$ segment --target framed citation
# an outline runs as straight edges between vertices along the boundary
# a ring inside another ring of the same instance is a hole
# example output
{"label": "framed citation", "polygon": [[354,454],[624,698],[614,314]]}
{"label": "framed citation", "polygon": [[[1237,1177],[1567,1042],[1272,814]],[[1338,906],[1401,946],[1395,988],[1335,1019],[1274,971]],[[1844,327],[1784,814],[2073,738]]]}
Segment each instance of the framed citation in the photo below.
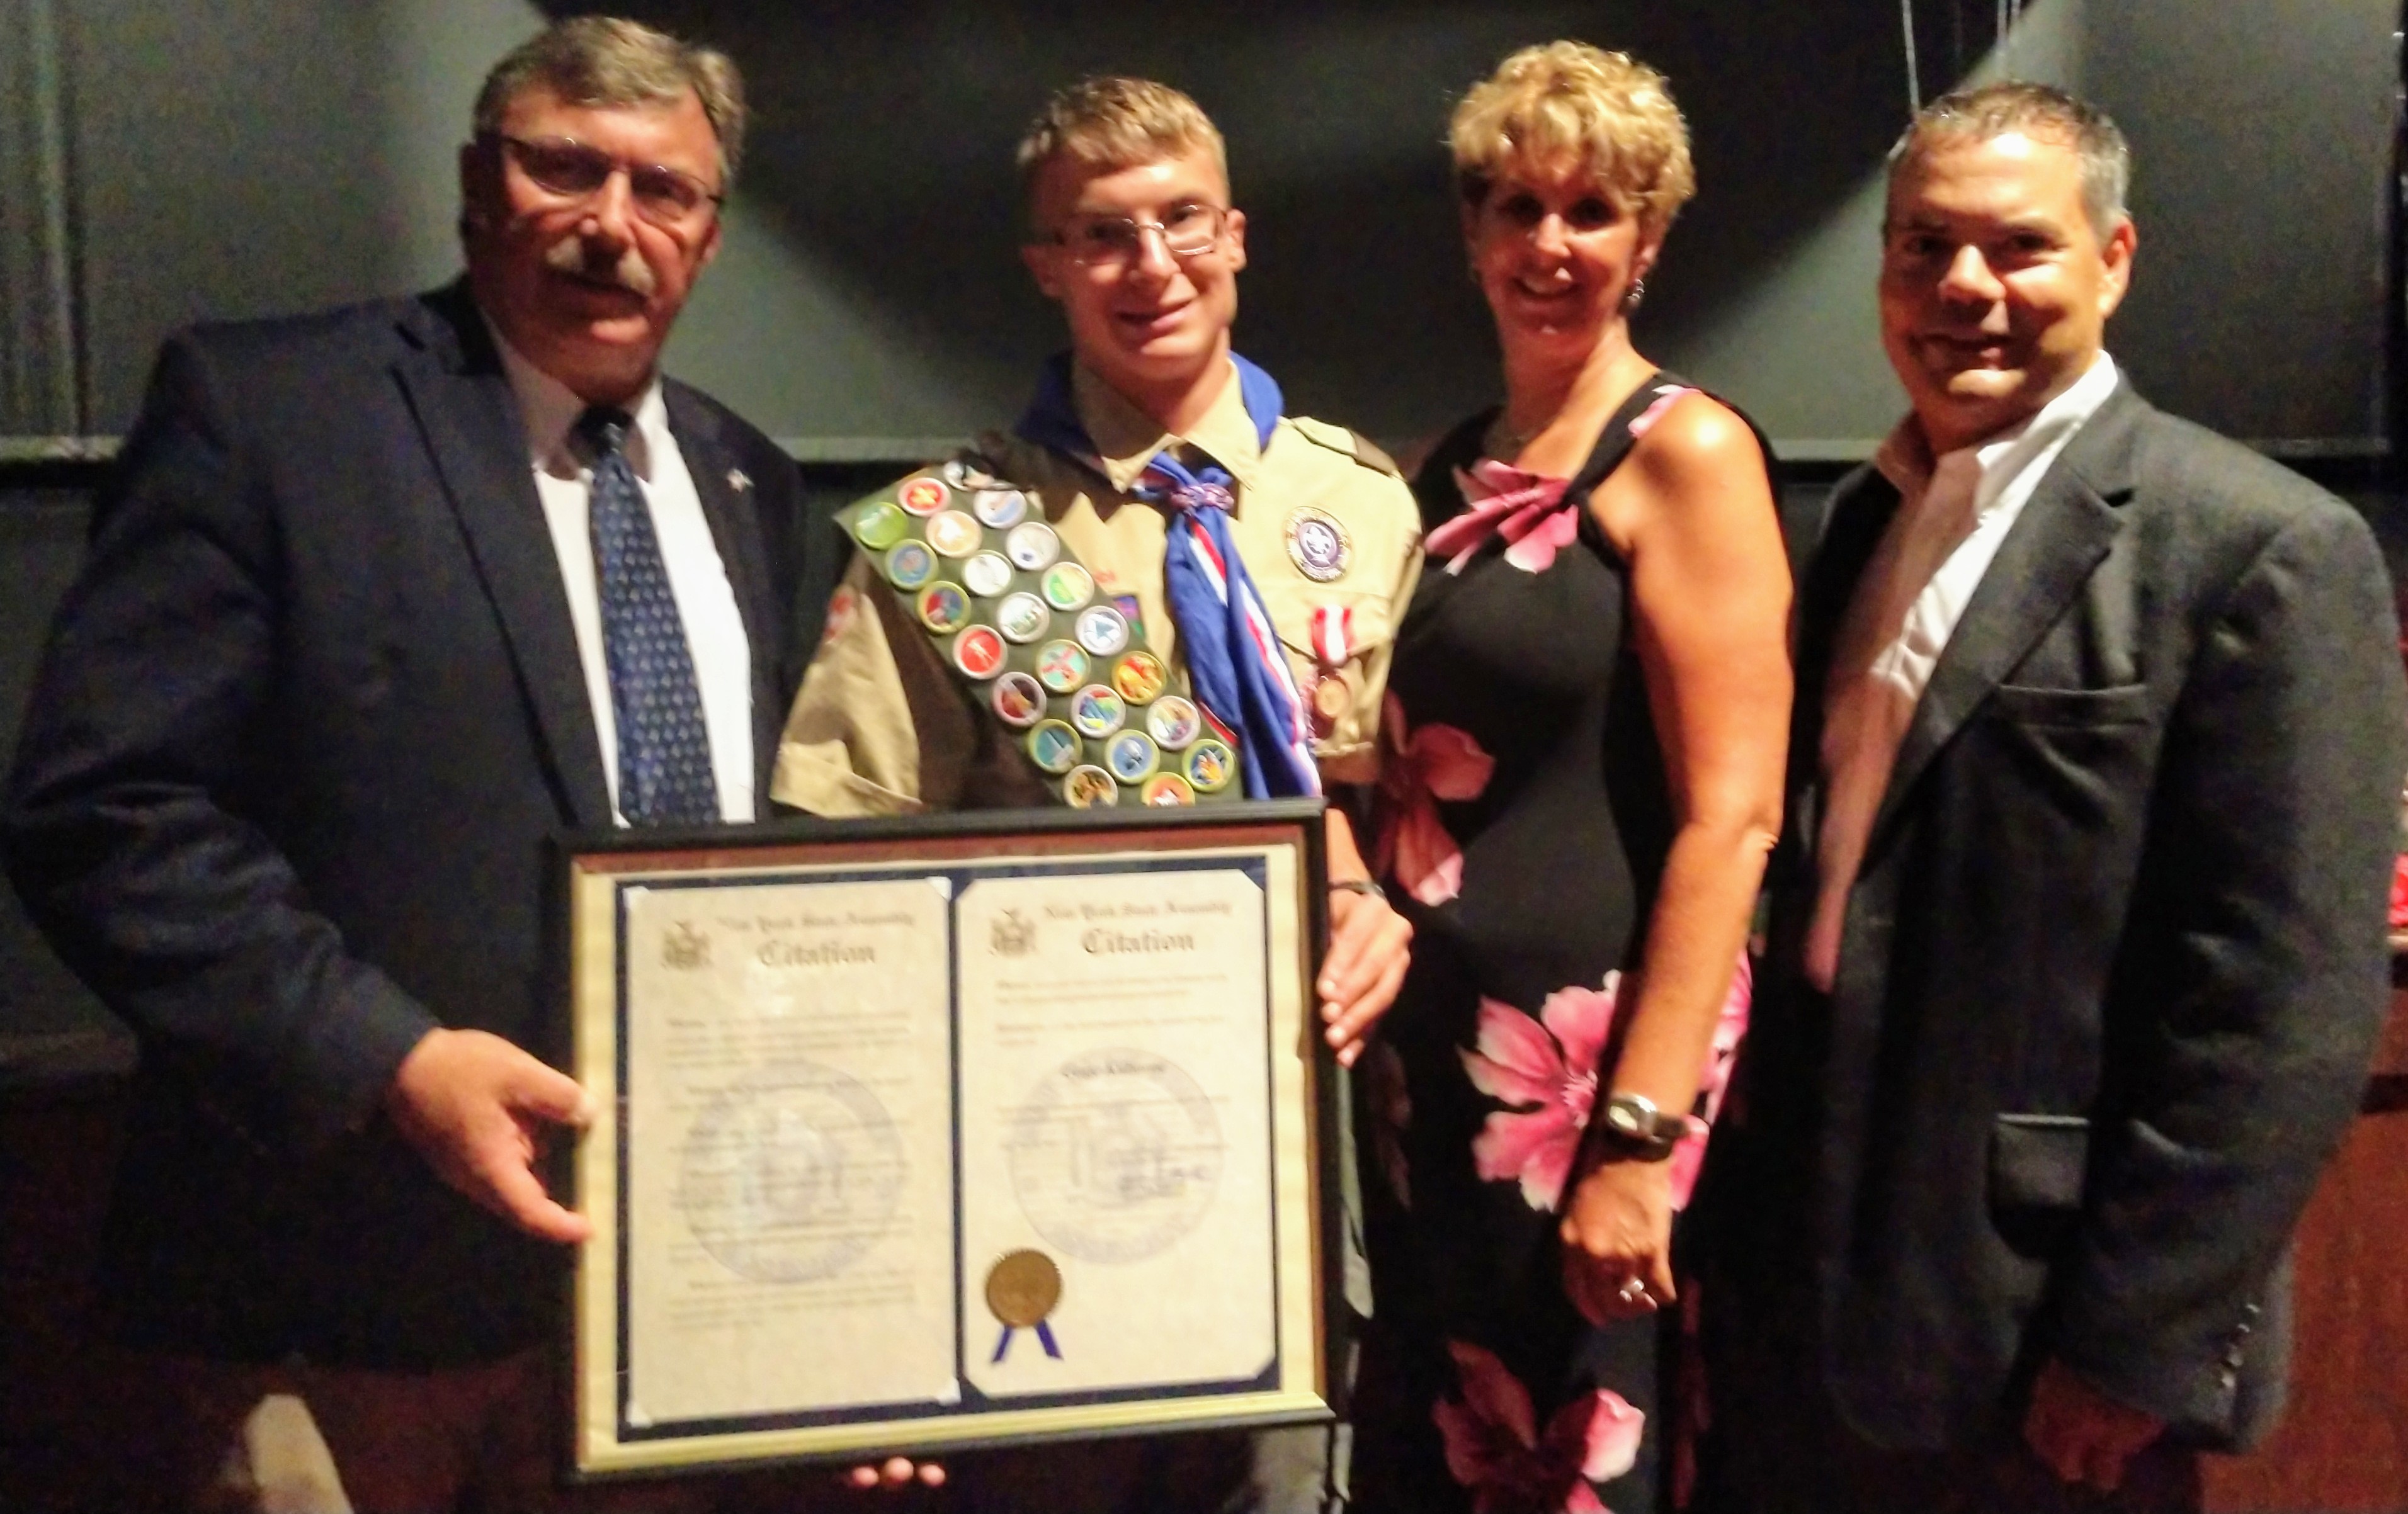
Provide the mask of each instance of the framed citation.
{"label": "framed citation", "polygon": [[574,1073],[603,1110],[573,1153],[574,1202],[595,1226],[575,1269],[571,1327],[572,1473],[597,1475],[1327,1419],[1337,1279],[1335,1078],[1311,993],[1325,908],[1319,800],[1181,810],[996,812],[574,838],[565,845],[566,974]]}

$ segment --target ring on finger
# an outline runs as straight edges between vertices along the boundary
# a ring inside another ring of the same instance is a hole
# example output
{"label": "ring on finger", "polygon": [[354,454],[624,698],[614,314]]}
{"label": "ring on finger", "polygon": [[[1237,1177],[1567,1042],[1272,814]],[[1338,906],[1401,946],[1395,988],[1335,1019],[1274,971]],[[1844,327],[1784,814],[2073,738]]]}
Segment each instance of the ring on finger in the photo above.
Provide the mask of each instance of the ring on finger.
{"label": "ring on finger", "polygon": [[1647,1285],[1641,1278],[1632,1277],[1625,1280],[1618,1291],[1618,1296],[1625,1304],[1634,1304],[1648,1296]]}

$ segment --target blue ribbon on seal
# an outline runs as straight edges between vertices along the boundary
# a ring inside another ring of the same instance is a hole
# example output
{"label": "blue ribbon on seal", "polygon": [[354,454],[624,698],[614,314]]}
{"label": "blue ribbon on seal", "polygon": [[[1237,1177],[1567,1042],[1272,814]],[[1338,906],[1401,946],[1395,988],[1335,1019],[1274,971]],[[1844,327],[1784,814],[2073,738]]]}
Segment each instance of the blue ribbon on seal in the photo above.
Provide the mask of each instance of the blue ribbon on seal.
{"label": "blue ribbon on seal", "polygon": [[[1046,1321],[1040,1320],[1032,1327],[1047,1355],[1056,1360],[1063,1360],[1063,1355]],[[1002,1330],[996,1349],[991,1360],[991,1364],[1003,1363],[1018,1327],[1007,1324]]]}

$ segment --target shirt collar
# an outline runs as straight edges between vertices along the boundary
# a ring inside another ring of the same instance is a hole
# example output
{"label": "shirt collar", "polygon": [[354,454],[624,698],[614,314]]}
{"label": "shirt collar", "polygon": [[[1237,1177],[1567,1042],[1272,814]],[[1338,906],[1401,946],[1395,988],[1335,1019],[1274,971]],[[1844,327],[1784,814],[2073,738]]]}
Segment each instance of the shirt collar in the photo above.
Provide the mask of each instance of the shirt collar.
{"label": "shirt collar", "polygon": [[1106,477],[1115,491],[1125,494],[1158,452],[1183,443],[1208,454],[1238,481],[1240,499],[1254,482],[1261,456],[1254,421],[1248,415],[1234,365],[1221,392],[1202,417],[1183,435],[1166,430],[1082,364],[1073,364],[1072,404],[1096,450]]}
{"label": "shirt collar", "polygon": [[[2103,350],[2082,377],[2028,419],[1957,451],[1971,451],[1981,474],[1976,497],[1976,512],[1988,507],[2024,466],[2060,446],[2103,405],[2117,384],[2118,368]],[[1917,418],[1911,410],[1893,429],[1873,456],[1873,466],[1907,498],[1926,489],[1938,464]]]}
{"label": "shirt collar", "polygon": [[[556,378],[542,370],[510,344],[489,317],[486,321],[518,404],[533,469],[560,478],[574,479],[590,461],[573,439],[573,429],[589,405]],[[628,408],[633,420],[624,448],[634,472],[647,482],[652,482],[654,460],[667,442],[666,407],[656,374]]]}

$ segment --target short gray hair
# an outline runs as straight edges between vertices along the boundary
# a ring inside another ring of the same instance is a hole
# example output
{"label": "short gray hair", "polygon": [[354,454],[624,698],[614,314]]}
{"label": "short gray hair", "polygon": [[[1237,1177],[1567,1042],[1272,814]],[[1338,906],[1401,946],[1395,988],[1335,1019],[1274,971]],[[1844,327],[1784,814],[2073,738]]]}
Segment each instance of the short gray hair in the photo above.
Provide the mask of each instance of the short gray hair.
{"label": "short gray hair", "polygon": [[2126,203],[2131,170],[2130,148],[2123,133],[2103,110],[2053,86],[2027,81],[2006,81],[1944,94],[1921,109],[1890,150],[1887,161],[1893,179],[1900,165],[1945,140],[1985,141],[2012,133],[2049,139],[2072,149],[2078,158],[2084,207],[2095,232],[2103,241],[2128,214]]}
{"label": "short gray hair", "polygon": [[580,15],[556,22],[502,58],[486,77],[474,107],[473,126],[480,137],[498,132],[509,104],[529,88],[545,88],[571,106],[617,107],[674,103],[691,90],[698,98],[717,139],[724,192],[732,185],[741,157],[746,116],[741,76],[729,57],[714,50],[692,44],[629,20]]}

